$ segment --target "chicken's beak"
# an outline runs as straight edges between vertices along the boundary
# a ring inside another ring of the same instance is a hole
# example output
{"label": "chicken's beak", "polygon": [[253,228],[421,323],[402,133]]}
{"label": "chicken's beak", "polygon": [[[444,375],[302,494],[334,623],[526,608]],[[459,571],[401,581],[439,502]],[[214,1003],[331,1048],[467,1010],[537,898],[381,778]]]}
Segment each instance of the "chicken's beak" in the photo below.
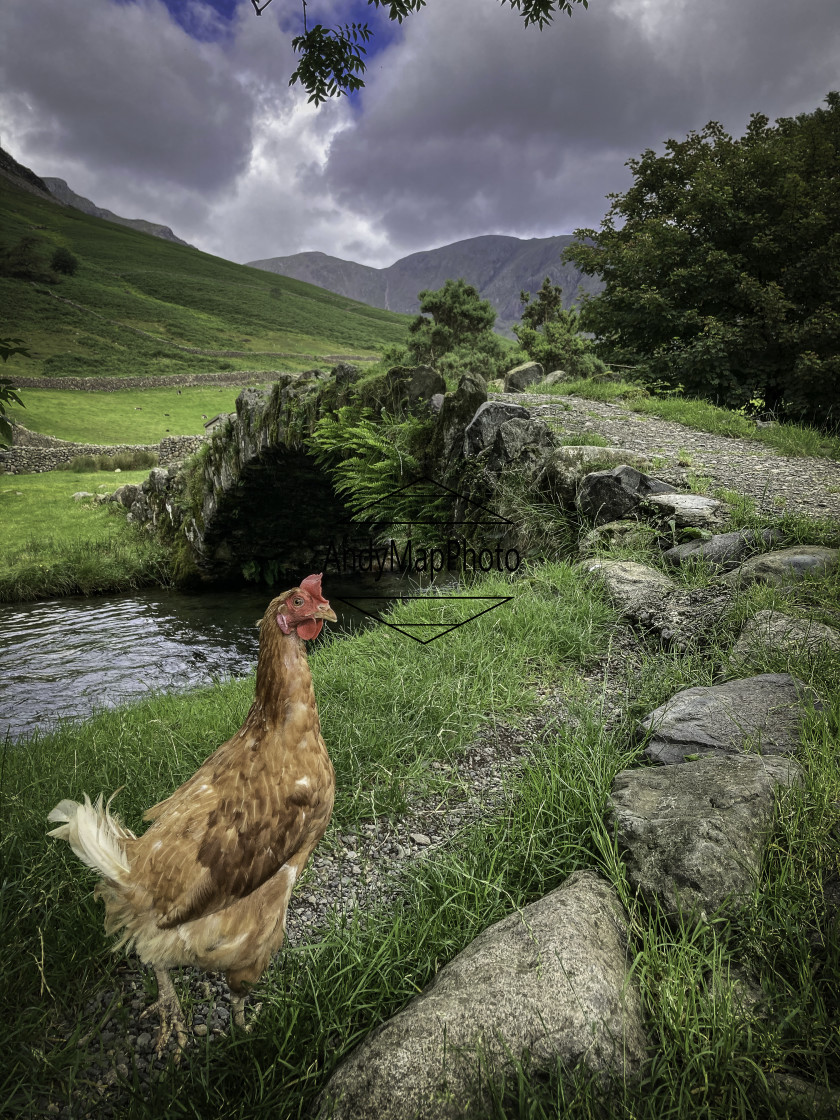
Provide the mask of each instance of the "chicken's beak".
{"label": "chicken's beak", "polygon": [[330,607],[328,602],[325,601],[314,611],[311,617],[316,620],[336,622],[338,621],[335,613]]}

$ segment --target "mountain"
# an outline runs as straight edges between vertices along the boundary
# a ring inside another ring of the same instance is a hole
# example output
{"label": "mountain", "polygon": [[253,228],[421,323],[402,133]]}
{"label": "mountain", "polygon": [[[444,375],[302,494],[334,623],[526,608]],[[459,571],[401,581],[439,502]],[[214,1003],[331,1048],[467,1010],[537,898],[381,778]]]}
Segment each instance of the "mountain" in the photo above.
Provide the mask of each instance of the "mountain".
{"label": "mountain", "polygon": [[18,163],[10,154],[0,147],[0,174],[19,188],[46,198],[51,198],[50,192],[45,182],[27,167]]}
{"label": "mountain", "polygon": [[[11,359],[12,372],[18,377],[112,378],[263,370],[268,381],[279,371],[334,364],[340,355],[374,359],[384,347],[405,341],[409,319],[299,281],[218,258],[194,248],[88,214],[53,197],[6,160],[0,174],[0,267],[4,264],[3,250],[30,243],[28,265],[38,275],[0,270],[0,304],[4,333],[24,340],[31,357]],[[51,276],[43,265],[59,247],[67,249],[79,263],[74,275]]]}
{"label": "mountain", "polygon": [[521,315],[520,291],[525,290],[535,294],[546,276],[563,288],[565,306],[569,308],[576,300],[580,290],[594,294],[602,289],[601,281],[580,272],[575,266],[562,262],[562,252],[574,239],[572,234],[526,240],[504,235],[483,235],[404,257],[387,267],[379,269],[314,251],[248,262],[250,266],[312,283],[342,295],[388,310],[411,314],[419,311],[418,292],[424,289],[439,289],[448,278],[462,278],[476,287],[482,297],[490,300],[498,313],[497,328],[508,333]]}
{"label": "mountain", "polygon": [[75,193],[64,179],[49,177],[42,181],[50,193],[61,202],[92,216],[106,220],[158,237],[183,245],[190,244],[177,237],[169,227],[141,219],[130,219],[122,217],[106,209],[99,207],[90,200]]}

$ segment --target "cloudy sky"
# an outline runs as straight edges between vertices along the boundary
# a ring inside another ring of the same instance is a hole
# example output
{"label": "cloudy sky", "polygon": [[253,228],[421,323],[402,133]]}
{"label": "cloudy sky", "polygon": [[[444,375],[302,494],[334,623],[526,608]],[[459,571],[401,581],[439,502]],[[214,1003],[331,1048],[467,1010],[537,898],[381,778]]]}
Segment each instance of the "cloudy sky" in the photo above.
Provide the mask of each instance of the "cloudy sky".
{"label": "cloudy sky", "polygon": [[65,178],[73,189],[121,215],[163,222],[199,248],[238,262],[313,249],[381,267],[408,253],[483,233],[546,236],[600,224],[607,192],[626,189],[630,181],[624,160],[716,119],[738,135],[756,110],[773,118],[811,111],[840,83],[840,13],[834,0],[594,0],[540,32],[498,0],[435,0],[397,27],[360,0],[308,0],[308,21],[332,24],[363,17],[375,29],[364,92],[314,109],[288,79],[295,67],[290,38],[302,29],[301,0],[275,0],[259,19],[248,0],[3,0],[0,9],[0,144],[40,175]]}

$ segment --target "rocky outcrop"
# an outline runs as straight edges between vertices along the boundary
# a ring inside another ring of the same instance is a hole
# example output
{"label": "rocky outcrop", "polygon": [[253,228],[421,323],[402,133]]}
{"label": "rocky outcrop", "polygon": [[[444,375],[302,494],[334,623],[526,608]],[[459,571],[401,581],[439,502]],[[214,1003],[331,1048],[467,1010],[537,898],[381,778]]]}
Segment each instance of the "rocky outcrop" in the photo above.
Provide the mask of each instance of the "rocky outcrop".
{"label": "rocky outcrop", "polygon": [[142,219],[130,219],[121,217],[106,209],[99,207],[90,200],[75,193],[62,178],[45,178],[44,183],[51,194],[60,202],[95,217],[106,220],[185,246],[189,244],[176,236],[168,226]]}
{"label": "rocky outcrop", "polygon": [[647,1050],[637,981],[630,975],[627,917],[612,887],[591,871],[574,872],[557,890],[488,928],[439,972],[429,986],[398,1014],[370,1035],[336,1070],[325,1089],[316,1113],[339,1120],[381,1120],[385,1117],[410,1117],[414,1120],[457,1120],[489,1106],[489,1084],[513,1072],[514,1064],[527,1055],[532,1076],[553,1073],[559,1061],[566,1068],[583,1066],[606,1082],[628,1080],[639,1074]]}

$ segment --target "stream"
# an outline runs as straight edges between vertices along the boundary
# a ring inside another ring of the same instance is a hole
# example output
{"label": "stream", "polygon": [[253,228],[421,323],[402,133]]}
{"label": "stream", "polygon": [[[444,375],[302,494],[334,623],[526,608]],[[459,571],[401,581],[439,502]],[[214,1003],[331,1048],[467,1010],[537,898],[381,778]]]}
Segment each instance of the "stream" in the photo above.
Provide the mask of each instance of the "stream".
{"label": "stream", "polygon": [[[0,606],[0,738],[20,739],[36,731],[47,731],[61,718],[85,719],[99,709],[138,700],[151,692],[181,691],[211,684],[220,679],[246,676],[256,664],[258,653],[258,623],[275,591],[250,589],[189,594],[158,587],[121,595],[92,598],[65,598]],[[369,624],[363,613],[337,600],[339,596],[365,593],[358,583],[346,585],[332,578],[325,590],[340,621],[327,628],[350,630]],[[407,591],[405,581],[382,579],[375,592],[397,594]]]}

